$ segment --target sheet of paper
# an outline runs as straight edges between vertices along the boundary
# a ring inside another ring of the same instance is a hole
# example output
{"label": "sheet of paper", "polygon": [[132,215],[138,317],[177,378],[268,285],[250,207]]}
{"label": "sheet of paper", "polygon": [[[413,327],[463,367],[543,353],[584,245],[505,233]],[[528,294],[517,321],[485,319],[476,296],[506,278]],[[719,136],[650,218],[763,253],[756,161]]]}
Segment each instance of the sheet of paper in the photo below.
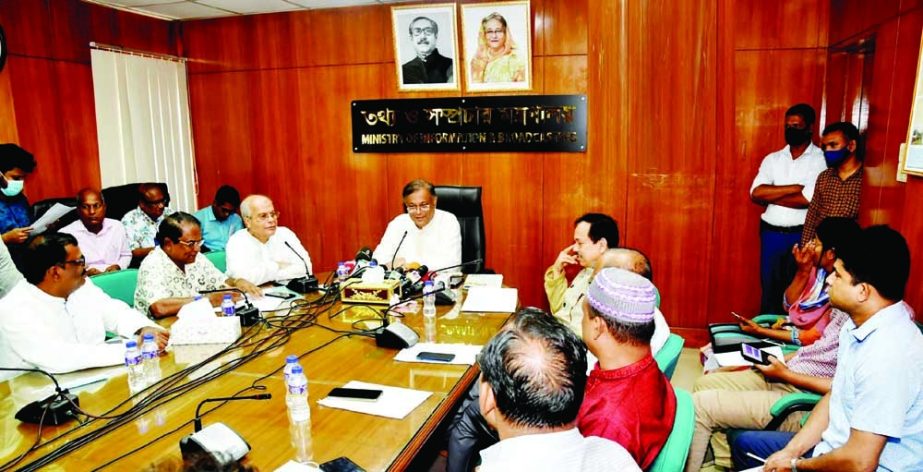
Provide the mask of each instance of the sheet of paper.
{"label": "sheet of paper", "polygon": [[292,460],[290,460],[275,470],[275,472],[306,472],[321,471],[321,469],[317,466],[312,463],[306,464],[299,463]]}
{"label": "sheet of paper", "polygon": [[763,466],[758,466],[756,467],[740,471],[741,472],[763,472]]}
{"label": "sheet of paper", "polygon": [[432,392],[408,389],[357,381],[351,381],[342,387],[349,388],[382,390],[382,395],[375,401],[356,400],[333,397],[327,397],[319,400],[318,404],[328,407],[396,419],[402,419],[431,396]]}
{"label": "sheet of paper", "polygon": [[491,287],[498,288],[502,286],[503,276],[502,274],[468,274],[462,287],[465,289],[469,289],[472,287]]}
{"label": "sheet of paper", "polygon": [[467,293],[462,309],[463,312],[492,312],[511,313],[515,311],[518,299],[518,289],[510,288],[476,287],[472,287]]}
{"label": "sheet of paper", "polygon": [[[476,356],[483,347],[479,345],[451,344],[423,343],[418,343],[412,347],[403,349],[393,358],[397,361],[422,363],[445,364],[473,365],[476,361]],[[455,358],[452,361],[446,362],[431,360],[418,359],[417,356],[420,352],[429,352],[449,354],[455,354]]]}
{"label": "sheet of paper", "polygon": [[[733,352],[719,353],[715,354],[715,358],[718,364],[722,367],[752,366],[753,363],[744,359],[740,351],[731,351]],[[780,346],[771,346],[760,349],[764,352],[774,356],[784,364],[786,362]]]}
{"label": "sheet of paper", "polygon": [[33,235],[41,234],[47,230],[48,226],[55,222],[62,217],[76,208],[70,207],[60,203],[56,203],[37,220],[32,224],[33,231]]}

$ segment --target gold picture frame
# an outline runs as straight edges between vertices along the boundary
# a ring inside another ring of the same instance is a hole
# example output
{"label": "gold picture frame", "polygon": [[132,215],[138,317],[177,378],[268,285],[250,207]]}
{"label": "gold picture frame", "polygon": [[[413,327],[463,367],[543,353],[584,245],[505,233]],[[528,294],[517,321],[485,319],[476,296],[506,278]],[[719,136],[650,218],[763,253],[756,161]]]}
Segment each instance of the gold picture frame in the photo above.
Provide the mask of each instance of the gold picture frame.
{"label": "gold picture frame", "polygon": [[455,2],[429,5],[391,6],[393,41],[398,91],[405,92],[460,90],[460,79],[459,75],[456,6]]}
{"label": "gold picture frame", "polygon": [[466,92],[528,91],[532,89],[532,29],[530,0],[501,2],[461,5],[463,48],[464,52]]}
{"label": "gold picture frame", "polygon": [[923,36],[921,36],[921,41],[920,54],[918,58],[917,70],[912,102],[911,112],[906,140],[906,146],[903,158],[901,164],[901,172],[908,174],[919,176],[923,176]]}

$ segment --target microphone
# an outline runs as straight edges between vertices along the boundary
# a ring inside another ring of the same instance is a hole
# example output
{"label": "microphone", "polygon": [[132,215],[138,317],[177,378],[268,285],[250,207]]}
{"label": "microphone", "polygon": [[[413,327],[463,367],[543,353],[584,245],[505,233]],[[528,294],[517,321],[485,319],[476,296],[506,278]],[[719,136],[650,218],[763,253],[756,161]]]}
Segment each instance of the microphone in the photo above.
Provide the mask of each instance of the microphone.
{"label": "microphone", "polygon": [[223,397],[208,398],[200,402],[195,410],[194,425],[194,431],[199,432],[202,428],[200,410],[204,404],[212,402],[219,402],[241,400],[267,400],[273,396],[269,393],[260,394],[245,396]]}
{"label": "microphone", "polygon": [[365,261],[367,262],[373,260],[373,253],[371,249],[367,247],[362,247],[357,253],[354,259],[357,263],[360,262]]}
{"label": "microphone", "polygon": [[318,281],[315,276],[311,274],[305,259],[291,246],[288,241],[284,241],[284,244],[303,262],[305,269],[305,277],[293,279],[286,285],[288,289],[298,293],[305,293],[319,289],[318,288]]}
{"label": "microphone", "polygon": [[259,309],[252,305],[246,293],[235,287],[224,288],[200,291],[199,294],[204,294],[226,292],[236,292],[241,294],[245,301],[245,307],[235,308],[235,314],[239,317],[241,326],[251,326],[259,322],[261,320]]}
{"label": "microphone", "polygon": [[461,264],[454,265],[438,269],[431,271],[434,273],[440,272],[452,269],[459,268],[471,265],[481,264],[483,261],[482,257],[477,259],[473,260],[461,263]]}
{"label": "microphone", "polygon": [[79,406],[79,397],[70,393],[67,389],[62,389],[54,376],[44,370],[32,368],[14,368],[0,367],[0,371],[21,372],[35,372],[40,373],[50,378],[55,387],[55,393],[44,399],[34,401],[24,406],[16,413],[15,418],[23,423],[38,424],[59,425],[76,418],[77,410]]}
{"label": "microphone", "polygon": [[408,230],[405,230],[395,250],[390,264],[389,267],[393,269],[396,256],[401,246],[405,239],[408,234]]}
{"label": "microphone", "polygon": [[251,449],[249,445],[240,435],[223,423],[217,422],[202,429],[200,410],[203,404],[211,402],[220,402],[240,400],[264,400],[272,398],[268,392],[256,395],[208,398],[200,402],[195,410],[194,427],[195,431],[178,442],[184,461],[190,461],[194,458],[200,458],[204,455],[211,459],[216,469],[221,469],[243,458]]}

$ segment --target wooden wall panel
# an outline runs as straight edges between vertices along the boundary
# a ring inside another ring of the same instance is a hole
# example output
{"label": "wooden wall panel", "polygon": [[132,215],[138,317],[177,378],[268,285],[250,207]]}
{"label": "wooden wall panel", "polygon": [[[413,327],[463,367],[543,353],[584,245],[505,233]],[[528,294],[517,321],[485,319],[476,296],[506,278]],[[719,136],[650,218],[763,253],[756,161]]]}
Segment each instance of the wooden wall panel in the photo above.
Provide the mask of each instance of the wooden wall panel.
{"label": "wooden wall panel", "polygon": [[828,13],[829,3],[825,1],[809,0],[790,0],[778,2],[755,2],[749,1],[737,2],[726,17],[729,26],[733,27],[733,42],[736,49],[773,49],[826,47],[829,17]]}
{"label": "wooden wall panel", "polygon": [[0,143],[11,142],[19,142],[18,133],[14,109],[12,85],[11,86],[9,67],[0,72]]}
{"label": "wooden wall panel", "polygon": [[878,0],[874,1],[860,0],[831,0],[830,44],[835,44],[853,36],[876,28],[885,21],[897,15],[901,7],[901,0]]}

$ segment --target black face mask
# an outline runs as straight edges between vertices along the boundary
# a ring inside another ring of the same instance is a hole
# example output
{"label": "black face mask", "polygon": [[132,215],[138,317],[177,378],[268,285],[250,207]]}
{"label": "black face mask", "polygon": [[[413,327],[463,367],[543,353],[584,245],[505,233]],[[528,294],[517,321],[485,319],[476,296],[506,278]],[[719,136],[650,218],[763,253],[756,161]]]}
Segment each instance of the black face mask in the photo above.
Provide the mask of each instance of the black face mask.
{"label": "black face mask", "polygon": [[799,146],[804,144],[808,142],[811,138],[811,131],[793,128],[785,128],[785,139],[786,143],[792,146]]}

